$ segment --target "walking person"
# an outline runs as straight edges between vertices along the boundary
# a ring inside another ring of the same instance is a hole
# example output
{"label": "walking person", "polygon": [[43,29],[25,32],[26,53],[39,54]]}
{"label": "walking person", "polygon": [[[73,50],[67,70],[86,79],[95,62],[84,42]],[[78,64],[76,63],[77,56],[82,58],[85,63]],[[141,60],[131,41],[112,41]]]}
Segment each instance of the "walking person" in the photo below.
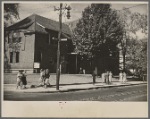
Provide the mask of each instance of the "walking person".
{"label": "walking person", "polygon": [[119,74],[119,82],[122,82],[123,80],[123,75],[122,70]]}
{"label": "walking person", "polygon": [[123,83],[125,83],[127,81],[126,74],[127,73],[123,72]]}
{"label": "walking person", "polygon": [[45,70],[43,69],[41,69],[40,72],[39,85],[37,86],[44,86],[45,74]]}
{"label": "walking person", "polygon": [[140,79],[144,82],[145,81],[147,80],[145,80],[146,76],[143,72],[144,71],[141,71],[140,75]]}
{"label": "walking person", "polygon": [[79,74],[83,74],[83,70],[80,66]]}
{"label": "walking person", "polygon": [[106,83],[105,77],[105,73],[102,73],[101,78],[102,78],[102,82],[105,83]]}
{"label": "walking person", "polygon": [[93,84],[95,84],[96,80],[96,74],[95,69],[92,73],[93,80]]}
{"label": "walking person", "polygon": [[83,74],[85,74],[85,69],[83,69]]}
{"label": "walking person", "polygon": [[105,75],[106,84],[109,84],[109,72],[107,71]]}
{"label": "walking person", "polygon": [[22,78],[23,88],[26,88],[27,82],[26,78],[27,74],[26,73],[26,69],[25,71],[24,69]]}
{"label": "walking person", "polygon": [[23,71],[21,70],[19,70],[17,76],[17,84],[16,88],[17,90],[19,86],[21,90],[22,88],[22,83]]}
{"label": "walking person", "polygon": [[110,70],[109,75],[109,83],[113,82],[112,81],[112,72]]}
{"label": "walking person", "polygon": [[49,69],[45,69],[45,76],[44,85],[46,89],[48,85],[50,88],[49,76],[50,78],[50,73]]}

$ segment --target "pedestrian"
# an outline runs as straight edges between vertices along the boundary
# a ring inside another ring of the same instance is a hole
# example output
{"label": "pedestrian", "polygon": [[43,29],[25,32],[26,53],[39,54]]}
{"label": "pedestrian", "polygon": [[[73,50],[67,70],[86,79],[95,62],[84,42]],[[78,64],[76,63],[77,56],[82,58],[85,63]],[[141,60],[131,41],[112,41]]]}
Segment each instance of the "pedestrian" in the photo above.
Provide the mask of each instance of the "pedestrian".
{"label": "pedestrian", "polygon": [[145,77],[143,71],[141,71],[140,75],[140,79],[144,82],[145,81]]}
{"label": "pedestrian", "polygon": [[93,84],[95,84],[96,80],[96,74],[95,69],[92,73],[93,80]]}
{"label": "pedestrian", "polygon": [[143,82],[147,80],[147,74],[143,74]]}
{"label": "pedestrian", "polygon": [[45,70],[43,69],[41,69],[40,72],[39,85],[37,86],[44,86],[45,74]]}
{"label": "pedestrian", "polygon": [[23,88],[26,88],[27,82],[26,78],[27,74],[26,73],[26,69],[25,71],[24,69],[22,78]]}
{"label": "pedestrian", "polygon": [[49,77],[50,77],[50,73],[49,69],[45,69],[45,76],[44,85],[46,89],[48,85],[49,86],[50,86]]}
{"label": "pedestrian", "polygon": [[123,80],[123,75],[122,70],[119,74],[119,82],[122,82]]}
{"label": "pedestrian", "polygon": [[127,81],[126,74],[127,73],[123,72],[123,83],[125,83]]}
{"label": "pedestrian", "polygon": [[79,74],[83,74],[83,70],[80,66]]}
{"label": "pedestrian", "polygon": [[83,69],[83,74],[85,74],[85,69]]}
{"label": "pedestrian", "polygon": [[107,71],[105,75],[106,84],[109,84],[109,71]]}
{"label": "pedestrian", "polygon": [[106,73],[102,73],[101,78],[102,78],[102,82],[105,83],[106,83],[105,76]]}
{"label": "pedestrian", "polygon": [[17,84],[16,88],[17,90],[19,86],[20,88],[21,90],[22,88],[22,81],[23,73],[22,72],[24,71],[20,70],[19,70],[17,74]]}
{"label": "pedestrian", "polygon": [[112,72],[110,70],[109,75],[109,83],[113,82],[112,81]]}

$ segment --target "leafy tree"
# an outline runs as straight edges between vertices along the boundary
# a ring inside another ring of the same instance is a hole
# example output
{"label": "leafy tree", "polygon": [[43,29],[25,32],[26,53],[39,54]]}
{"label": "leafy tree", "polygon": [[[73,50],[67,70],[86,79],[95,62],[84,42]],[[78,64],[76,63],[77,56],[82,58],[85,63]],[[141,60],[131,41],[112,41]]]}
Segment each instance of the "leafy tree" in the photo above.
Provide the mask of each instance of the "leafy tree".
{"label": "leafy tree", "polygon": [[117,50],[118,50],[117,45],[122,39],[123,32],[121,23],[118,18],[120,18],[119,17],[116,10],[111,9],[111,8],[110,4],[91,4],[91,6],[86,7],[82,13],[82,17],[77,24],[77,26],[74,30],[74,37],[76,44],[76,49],[79,54],[84,58],[89,58],[94,57],[92,58],[96,59],[96,57],[106,57],[110,55],[114,55]]}
{"label": "leafy tree", "polygon": [[147,71],[147,39],[143,39],[139,40],[135,39],[129,39],[129,41],[127,45],[127,60],[126,58],[127,69],[132,69],[134,74],[140,75],[140,73],[146,73]]}
{"label": "leafy tree", "polygon": [[[19,19],[19,11],[18,13],[19,8],[19,4],[17,3],[5,3],[4,6],[4,27],[8,27],[10,25],[14,23],[14,19]],[[6,43],[6,37],[8,33],[9,32],[4,31],[4,41],[5,39],[4,44],[4,68],[9,70],[11,67],[8,61],[8,58],[6,54],[6,45],[5,47]]]}
{"label": "leafy tree", "polygon": [[[124,25],[123,29],[124,35],[123,33],[123,38],[122,42],[120,42],[122,52],[123,56],[123,60],[124,68],[126,67],[127,69],[130,68],[134,70],[135,69],[137,70],[138,67],[140,67],[140,60],[143,52],[139,51],[140,49],[138,48],[143,47],[144,43],[143,45],[142,40],[138,41],[137,35],[137,31],[141,30],[146,36],[147,34],[147,28],[148,30],[147,23],[147,15],[142,14],[138,13],[131,13],[129,9],[125,9],[119,13],[120,18],[119,18],[122,23],[123,27]],[[146,69],[145,65],[142,65],[145,67],[141,67],[145,69]],[[146,62],[147,59],[146,58],[144,62]],[[143,42],[146,43],[146,40]],[[134,37],[133,35],[134,33]],[[127,56],[127,60],[126,58]]]}
{"label": "leafy tree", "polygon": [[4,6],[4,27],[8,27],[7,26],[12,24],[13,22],[14,24],[13,18],[18,19],[19,19],[19,11],[18,13],[19,8],[19,4],[17,3],[5,3]]}

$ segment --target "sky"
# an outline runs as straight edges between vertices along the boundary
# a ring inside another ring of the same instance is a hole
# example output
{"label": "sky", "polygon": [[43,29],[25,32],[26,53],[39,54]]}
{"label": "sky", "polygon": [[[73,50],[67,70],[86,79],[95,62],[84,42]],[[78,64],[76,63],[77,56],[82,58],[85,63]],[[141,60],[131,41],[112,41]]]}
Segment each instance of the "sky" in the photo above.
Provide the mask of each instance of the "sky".
{"label": "sky", "polygon": [[[19,21],[33,14],[37,14],[44,17],[58,21],[59,21],[59,11],[54,11],[54,5],[57,8],[59,8],[60,3],[58,2],[23,2],[19,3],[19,13],[20,19],[17,21]],[[76,20],[82,17],[82,12],[86,7],[91,5],[91,3],[89,2],[83,2],[77,1],[79,2],[63,2],[63,7],[70,5],[72,9],[70,11],[71,18],[67,20],[66,13],[67,10],[64,11],[63,9],[63,14],[62,21],[64,22],[68,22]],[[114,9],[119,10],[123,10],[125,8],[130,8],[128,9],[132,12],[137,12],[143,14],[148,14],[148,4],[145,2],[139,2],[135,4],[135,2],[116,2],[113,2],[108,4],[111,4],[111,8]],[[147,36],[140,31],[137,34],[139,39]]]}
{"label": "sky", "polygon": [[[59,7],[59,3],[49,2],[35,2],[29,3],[29,2],[27,3],[20,3],[19,8],[19,10],[20,20],[25,18],[33,14],[37,14],[45,17],[51,19],[58,21],[59,19],[59,11],[54,11],[54,5],[57,9]],[[82,14],[82,12],[88,5],[89,7],[91,3],[84,2],[76,3],[78,2],[70,3],[63,3],[63,7],[67,6],[65,5],[70,5],[72,9],[70,10],[71,18],[68,20],[66,16],[66,11],[62,11],[64,12],[63,17],[63,22],[67,22],[76,20],[80,18]],[[133,7],[129,9],[132,11],[130,12],[138,12],[142,14],[147,14],[148,9],[147,8],[147,4],[143,4],[139,3],[135,4],[131,3],[130,4],[122,3],[112,3],[112,8],[118,10],[123,10],[121,9],[126,8]],[[135,6],[137,7],[134,7]]]}

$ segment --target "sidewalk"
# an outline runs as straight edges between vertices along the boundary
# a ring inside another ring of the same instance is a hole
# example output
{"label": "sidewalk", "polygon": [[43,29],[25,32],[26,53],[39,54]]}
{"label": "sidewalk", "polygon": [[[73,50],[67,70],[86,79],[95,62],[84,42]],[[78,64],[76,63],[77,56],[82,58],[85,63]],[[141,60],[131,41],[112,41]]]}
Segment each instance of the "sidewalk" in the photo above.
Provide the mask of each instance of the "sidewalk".
{"label": "sidewalk", "polygon": [[101,82],[96,83],[93,85],[92,83],[88,84],[90,83],[84,84],[77,84],[61,85],[59,86],[59,90],[56,90],[56,86],[54,85],[53,85],[50,87],[45,88],[43,87],[30,88],[30,85],[27,85],[27,89],[16,89],[16,85],[14,84],[4,84],[4,91],[22,92],[25,93],[49,93],[64,92],[72,91],[83,90],[95,89],[102,88],[109,88],[114,87],[127,86],[136,85],[147,84],[147,82],[139,81],[127,81],[126,83],[122,83],[117,81],[113,81],[115,82],[111,82],[113,83],[109,85]]}
{"label": "sidewalk", "polygon": [[85,74],[61,74],[59,85],[59,90],[56,90],[56,76],[55,74],[51,74],[50,81],[51,87],[46,87],[48,88],[41,87],[31,88],[31,85],[38,85],[39,75],[41,74],[31,74],[27,75],[27,83],[28,81],[27,89],[16,89],[16,74],[4,74],[4,91],[22,92],[29,93],[47,93],[64,92],[70,91],[85,90],[101,88],[108,88],[112,87],[127,86],[134,85],[147,84],[147,82],[139,81],[134,81],[130,79],[125,83],[124,84],[118,81],[119,79],[116,77],[112,78],[112,84],[110,85],[108,85],[102,82],[102,79],[99,77],[96,78],[96,82],[93,86],[93,82],[92,75],[88,74],[84,75]]}

